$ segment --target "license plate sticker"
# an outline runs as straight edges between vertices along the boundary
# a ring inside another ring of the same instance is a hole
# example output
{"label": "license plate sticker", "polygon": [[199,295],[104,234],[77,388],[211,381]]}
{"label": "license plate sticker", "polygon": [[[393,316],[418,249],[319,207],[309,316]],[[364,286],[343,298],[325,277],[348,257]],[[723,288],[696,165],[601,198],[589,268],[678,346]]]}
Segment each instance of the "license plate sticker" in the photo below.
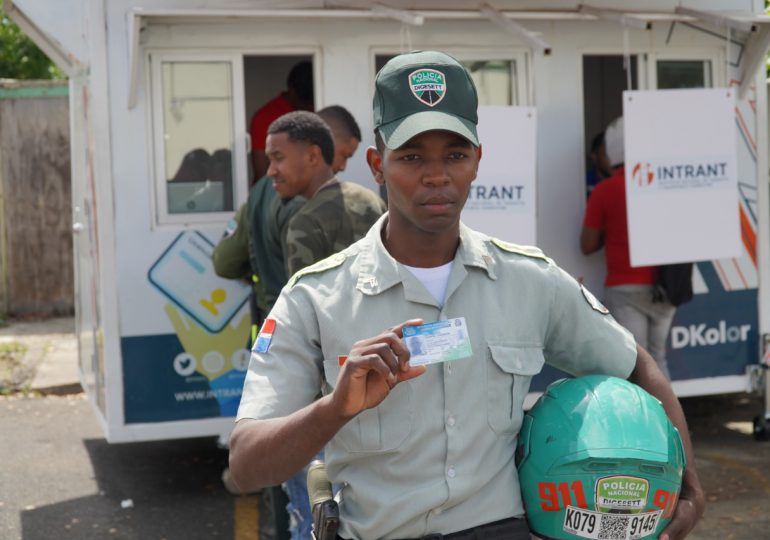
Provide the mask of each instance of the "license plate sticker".
{"label": "license plate sticker", "polygon": [[617,514],[601,513],[571,506],[567,506],[565,510],[565,517],[563,525],[563,530],[569,533],[583,538],[599,540],[638,540],[654,535],[662,512],[658,511],[633,514]]}

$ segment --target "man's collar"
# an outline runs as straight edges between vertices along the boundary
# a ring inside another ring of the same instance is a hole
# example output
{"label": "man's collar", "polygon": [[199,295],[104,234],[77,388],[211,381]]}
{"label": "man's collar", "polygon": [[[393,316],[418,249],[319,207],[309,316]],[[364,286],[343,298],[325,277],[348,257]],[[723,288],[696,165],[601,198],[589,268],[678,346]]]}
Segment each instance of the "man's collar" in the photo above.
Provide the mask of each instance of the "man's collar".
{"label": "man's collar", "polygon": [[472,266],[484,269],[490,279],[494,280],[498,279],[495,272],[496,260],[492,255],[488,248],[487,236],[480,233],[468,227],[461,222],[460,225],[460,243],[457,257],[467,266]]}
{"label": "man's collar", "polygon": [[[358,257],[358,279],[356,288],[367,295],[377,295],[402,281],[398,263],[386,249],[382,240],[382,232],[387,223],[388,213],[384,213],[369,231],[365,237],[366,241]],[[489,250],[484,236],[460,223],[460,241],[455,260],[466,266],[478,267],[484,270],[490,279],[496,280],[495,267],[496,263]]]}

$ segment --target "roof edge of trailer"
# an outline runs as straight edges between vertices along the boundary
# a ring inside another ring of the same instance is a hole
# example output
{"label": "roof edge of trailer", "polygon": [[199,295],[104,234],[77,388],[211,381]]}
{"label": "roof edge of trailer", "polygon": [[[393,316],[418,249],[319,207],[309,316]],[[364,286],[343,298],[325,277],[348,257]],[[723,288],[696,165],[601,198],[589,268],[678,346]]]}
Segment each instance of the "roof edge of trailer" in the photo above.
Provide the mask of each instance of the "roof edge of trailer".
{"label": "roof edge of trailer", "polygon": [[[299,0],[295,2],[284,2],[280,8],[270,7],[269,1],[248,9],[225,9],[133,8],[127,11],[129,43],[129,71],[128,108],[133,108],[137,102],[140,57],[139,52],[141,30],[149,24],[203,23],[215,21],[261,19],[305,19],[310,18],[395,20],[407,25],[422,26],[426,19],[439,20],[489,20],[544,54],[550,54],[550,46],[539,36],[515,21],[546,21],[565,20],[586,21],[607,20],[631,28],[649,30],[654,22],[691,22],[700,20],[711,25],[745,32],[756,39],[749,39],[747,55],[751,61],[746,63],[745,73],[753,73],[770,47],[770,16],[742,12],[702,11],[679,6],[671,11],[638,11],[598,8],[583,3],[574,9],[534,9],[508,10],[495,8],[483,1],[477,9],[401,9],[374,2],[364,7],[317,6],[317,2],[310,2],[316,7],[308,7],[308,1]],[[741,96],[745,93],[750,77],[745,77],[740,89]]]}
{"label": "roof edge of trailer", "polygon": [[[139,7],[129,10],[132,14],[161,23],[167,22],[198,21],[205,19],[266,18],[304,18],[308,17],[329,18],[354,18],[399,19],[405,22],[407,18],[413,23],[420,24],[419,19],[486,19],[482,9],[406,9],[394,8],[378,3],[372,3],[370,7],[301,7],[283,6],[279,8],[259,7],[245,9],[169,8],[147,8]],[[582,4],[577,9],[496,9],[506,17],[517,20],[548,20],[579,20],[592,21],[615,16],[649,22],[693,22],[707,15],[714,21],[719,19],[761,23],[770,22],[770,16],[736,11],[702,11],[677,7],[673,11],[635,10],[619,10],[603,8],[595,8],[588,4]]]}

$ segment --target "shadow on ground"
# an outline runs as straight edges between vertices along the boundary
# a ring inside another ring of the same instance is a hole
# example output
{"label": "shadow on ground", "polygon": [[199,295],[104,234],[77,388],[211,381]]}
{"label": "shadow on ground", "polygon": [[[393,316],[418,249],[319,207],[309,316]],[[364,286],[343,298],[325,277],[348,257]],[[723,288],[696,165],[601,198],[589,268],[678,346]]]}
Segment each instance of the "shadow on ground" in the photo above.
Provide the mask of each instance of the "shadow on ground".
{"label": "shadow on ground", "polygon": [[93,466],[99,491],[97,495],[71,500],[22,512],[22,538],[31,540],[57,538],[100,539],[148,539],[185,540],[197,538],[233,538],[233,498],[222,487],[220,475],[227,462],[227,452],[216,447],[215,440],[209,438],[111,445],[102,439],[91,439],[83,441]]}
{"label": "shadow on ground", "polygon": [[695,450],[697,468],[706,493],[707,504],[704,518],[689,538],[696,540],[750,540],[770,537],[770,446],[770,442],[756,442],[752,435],[753,417],[764,411],[763,401],[759,397],[742,394],[682,398],[682,404],[688,421]]}

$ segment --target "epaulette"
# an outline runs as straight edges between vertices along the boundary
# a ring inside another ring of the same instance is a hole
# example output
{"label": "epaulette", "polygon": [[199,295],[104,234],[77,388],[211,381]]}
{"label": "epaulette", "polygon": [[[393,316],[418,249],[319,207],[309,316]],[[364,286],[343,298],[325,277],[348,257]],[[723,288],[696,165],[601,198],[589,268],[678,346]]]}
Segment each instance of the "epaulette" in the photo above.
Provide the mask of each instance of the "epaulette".
{"label": "epaulette", "polygon": [[288,287],[291,288],[295,285],[298,280],[307,275],[321,273],[333,268],[340,266],[346,259],[346,254],[342,252],[338,252],[320,261],[298,271],[292,276],[288,282]]}
{"label": "epaulette", "polygon": [[552,264],[553,261],[542,252],[542,250],[534,246],[527,246],[515,244],[498,239],[499,238],[490,237],[491,242],[503,251],[520,255],[527,257],[540,259]]}

